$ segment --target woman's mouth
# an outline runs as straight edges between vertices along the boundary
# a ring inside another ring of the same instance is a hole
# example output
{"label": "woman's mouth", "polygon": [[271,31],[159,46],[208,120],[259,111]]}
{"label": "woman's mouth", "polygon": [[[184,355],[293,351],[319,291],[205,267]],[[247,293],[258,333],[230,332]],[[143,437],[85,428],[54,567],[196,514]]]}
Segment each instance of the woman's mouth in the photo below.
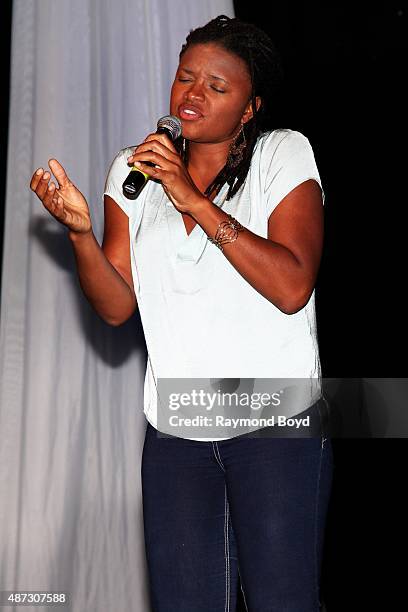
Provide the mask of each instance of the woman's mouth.
{"label": "woman's mouth", "polygon": [[184,105],[180,107],[179,108],[179,117],[184,120],[188,121],[192,121],[200,119],[203,117],[202,113],[197,109],[191,106]]}

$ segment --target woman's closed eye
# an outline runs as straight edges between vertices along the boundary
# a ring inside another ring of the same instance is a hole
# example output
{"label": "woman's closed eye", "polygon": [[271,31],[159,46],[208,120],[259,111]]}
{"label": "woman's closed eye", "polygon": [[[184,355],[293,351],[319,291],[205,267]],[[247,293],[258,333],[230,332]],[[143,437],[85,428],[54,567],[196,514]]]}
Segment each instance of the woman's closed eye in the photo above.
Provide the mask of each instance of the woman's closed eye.
{"label": "woman's closed eye", "polygon": [[[183,83],[192,82],[192,79],[178,77],[178,81]],[[211,88],[215,91],[219,93],[226,93],[225,90],[219,89],[220,88],[213,86],[215,85],[211,85]]]}

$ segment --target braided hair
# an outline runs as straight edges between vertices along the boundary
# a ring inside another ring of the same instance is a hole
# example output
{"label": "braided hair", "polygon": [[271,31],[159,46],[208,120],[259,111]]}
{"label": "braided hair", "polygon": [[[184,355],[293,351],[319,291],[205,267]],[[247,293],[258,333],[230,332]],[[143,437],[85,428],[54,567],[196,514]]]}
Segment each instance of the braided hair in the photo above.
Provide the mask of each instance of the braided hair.
{"label": "braided hair", "polygon": [[[283,70],[280,57],[272,41],[266,33],[252,24],[247,23],[235,18],[229,18],[224,15],[220,15],[203,26],[190,31],[180,51],[180,59],[187,49],[196,44],[214,43],[239,57],[246,63],[252,84],[251,98],[253,114],[253,118],[242,126],[242,131],[238,138],[247,142],[240,162],[233,163],[230,155],[225,165],[204,192],[207,196],[214,192],[218,194],[224,184],[228,183],[229,187],[226,199],[231,199],[238,191],[245,180],[250,166],[253,150],[260,134],[273,129],[273,109],[276,95],[283,79]],[[185,140],[182,153],[184,162],[188,162],[188,144]],[[261,97],[260,109],[256,108],[256,96]]]}

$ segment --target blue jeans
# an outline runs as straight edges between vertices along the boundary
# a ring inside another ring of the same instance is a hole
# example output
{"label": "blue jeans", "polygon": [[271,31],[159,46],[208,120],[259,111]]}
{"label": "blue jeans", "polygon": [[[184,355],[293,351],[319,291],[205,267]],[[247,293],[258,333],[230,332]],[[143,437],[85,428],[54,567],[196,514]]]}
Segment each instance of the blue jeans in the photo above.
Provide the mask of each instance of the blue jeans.
{"label": "blue jeans", "polygon": [[146,553],[149,571],[151,600],[154,612],[235,612],[239,585],[248,612],[318,612],[320,608],[320,575],[325,523],[331,487],[333,464],[332,446],[321,417],[321,400],[302,414],[314,413],[315,421],[322,423],[320,433],[313,437],[291,438],[262,436],[269,428],[260,431],[260,435],[246,434],[227,440],[211,442],[193,441],[170,436],[158,437],[155,429],[148,423],[143,451],[142,468],[143,503]]}

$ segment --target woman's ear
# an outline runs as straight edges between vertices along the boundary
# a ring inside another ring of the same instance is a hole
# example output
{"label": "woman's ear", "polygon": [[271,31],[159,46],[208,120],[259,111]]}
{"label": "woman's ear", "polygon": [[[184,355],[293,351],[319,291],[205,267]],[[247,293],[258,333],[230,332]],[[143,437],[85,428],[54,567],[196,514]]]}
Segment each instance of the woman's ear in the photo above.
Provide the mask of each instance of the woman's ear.
{"label": "woman's ear", "polygon": [[[248,103],[247,107],[242,117],[242,123],[247,123],[253,116],[252,101],[251,99]],[[262,100],[260,96],[256,96],[256,110],[258,111],[262,103]]]}

